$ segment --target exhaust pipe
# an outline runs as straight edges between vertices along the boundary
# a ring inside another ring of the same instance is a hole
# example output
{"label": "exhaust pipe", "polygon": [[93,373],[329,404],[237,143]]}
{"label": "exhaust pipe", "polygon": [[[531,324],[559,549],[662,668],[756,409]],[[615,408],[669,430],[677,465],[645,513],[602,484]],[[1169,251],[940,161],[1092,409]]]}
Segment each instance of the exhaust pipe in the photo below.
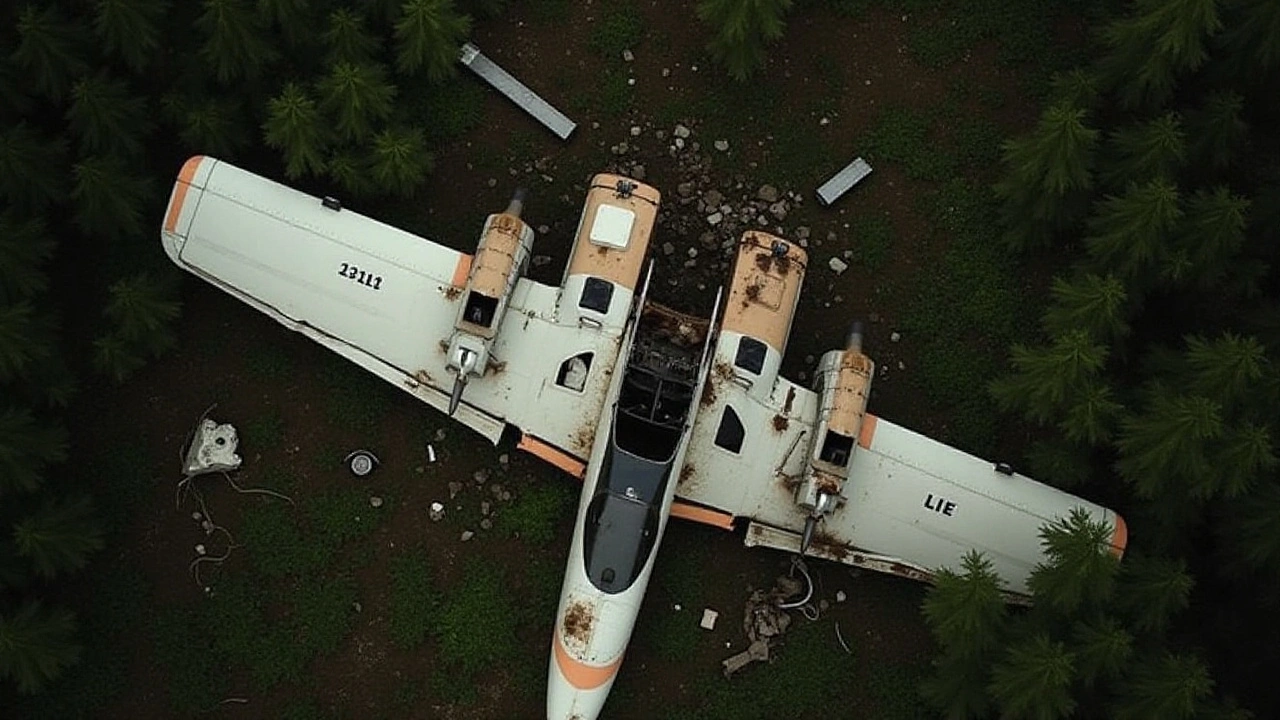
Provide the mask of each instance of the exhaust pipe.
{"label": "exhaust pipe", "polygon": [[857,353],[862,352],[863,338],[863,326],[861,322],[854,320],[848,333],[845,347],[846,351]]}
{"label": "exhaust pipe", "polygon": [[518,218],[521,215],[528,192],[526,188],[521,187],[517,187],[507,207],[504,211],[504,214],[512,215]]}

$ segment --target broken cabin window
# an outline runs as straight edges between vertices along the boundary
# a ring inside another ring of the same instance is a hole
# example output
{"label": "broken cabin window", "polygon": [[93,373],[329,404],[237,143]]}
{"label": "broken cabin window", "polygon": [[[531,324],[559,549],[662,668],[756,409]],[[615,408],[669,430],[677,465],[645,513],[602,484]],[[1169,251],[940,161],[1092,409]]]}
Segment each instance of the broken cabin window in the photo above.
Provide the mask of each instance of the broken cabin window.
{"label": "broken cabin window", "polygon": [[766,345],[753,337],[741,336],[735,359],[735,366],[759,375],[762,369],[766,353]]}
{"label": "broken cabin window", "polygon": [[593,277],[587,277],[579,303],[579,307],[590,309],[603,314],[608,312],[614,288],[613,284],[605,280]]}
{"label": "broken cabin window", "polygon": [[583,391],[593,356],[592,352],[586,352],[574,356],[564,361],[561,365],[556,378],[556,384],[562,387],[579,392]]}
{"label": "broken cabin window", "polygon": [[847,466],[853,446],[853,438],[828,429],[825,437],[819,459],[841,467]]}
{"label": "broken cabin window", "polygon": [[483,327],[490,327],[494,319],[498,302],[496,298],[489,297],[475,291],[469,291],[464,313],[464,319],[468,322]]}
{"label": "broken cabin window", "polygon": [[718,446],[736,454],[740,452],[744,440],[745,432],[744,427],[735,411],[730,406],[726,406],[719,425],[714,442]]}

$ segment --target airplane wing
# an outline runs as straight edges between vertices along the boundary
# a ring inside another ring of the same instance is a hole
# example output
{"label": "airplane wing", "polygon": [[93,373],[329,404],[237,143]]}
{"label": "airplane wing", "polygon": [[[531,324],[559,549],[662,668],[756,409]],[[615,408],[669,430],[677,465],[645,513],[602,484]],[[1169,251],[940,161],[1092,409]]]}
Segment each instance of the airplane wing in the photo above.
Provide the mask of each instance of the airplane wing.
{"label": "airplane wing", "polygon": [[[677,490],[679,503],[672,515],[732,529],[737,518],[749,519],[745,543],[797,552],[810,510],[799,504],[805,474],[826,460],[847,468],[842,505],[821,520],[807,554],[920,580],[929,580],[939,567],[957,568],[966,552],[982,551],[1005,582],[1007,599],[1025,602],[1029,573],[1043,558],[1039,529],[1079,507],[1114,528],[1113,549],[1122,554],[1127,537],[1123,519],[1110,510],[1038,482],[859,410],[861,424],[848,424],[834,396],[799,386],[777,374],[790,325],[791,296],[803,279],[803,256],[790,247],[790,275],[772,278],[760,245],[744,242],[740,249],[716,347],[710,389],[703,394]],[[819,361],[819,373],[830,387],[848,351],[831,351]],[[829,431],[843,422],[848,426],[845,447]],[[867,385],[858,390],[864,407]]]}
{"label": "airplane wing", "polygon": [[[333,198],[318,199],[210,157],[196,156],[185,163],[172,192],[161,232],[162,244],[173,262],[290,328],[305,335],[435,407],[445,411],[453,379],[445,354],[466,290],[485,282],[502,291],[502,280],[524,268],[528,247],[516,247],[487,266],[473,257],[345,209]],[[625,197],[614,191],[614,176],[599,175],[589,192],[571,262],[559,288],[512,276],[486,371],[469,382],[454,418],[496,443],[508,422],[522,428],[521,446],[573,473],[578,473],[594,439],[594,430],[630,311],[659,199],[656,189],[633,183]],[[490,216],[487,233],[502,216]],[[533,232],[516,219],[530,240]]]}

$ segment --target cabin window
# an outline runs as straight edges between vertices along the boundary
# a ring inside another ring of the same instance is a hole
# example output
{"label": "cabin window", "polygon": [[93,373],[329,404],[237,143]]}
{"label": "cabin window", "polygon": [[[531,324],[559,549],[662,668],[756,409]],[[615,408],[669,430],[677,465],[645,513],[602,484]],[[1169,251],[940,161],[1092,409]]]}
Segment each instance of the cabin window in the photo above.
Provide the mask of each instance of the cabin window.
{"label": "cabin window", "polygon": [[846,466],[850,458],[854,440],[850,437],[828,429],[825,436],[819,459],[841,467]]}
{"label": "cabin window", "polygon": [[556,377],[556,384],[562,387],[579,392],[583,392],[593,357],[593,352],[585,352],[569,358],[562,363]]}
{"label": "cabin window", "polygon": [[757,375],[761,374],[766,353],[766,345],[753,337],[742,336],[739,341],[735,361],[736,366]]}
{"label": "cabin window", "polygon": [[736,454],[740,453],[745,434],[744,427],[737,414],[730,406],[725,406],[714,442],[717,446]]}
{"label": "cabin window", "polygon": [[615,286],[608,281],[593,277],[588,277],[585,282],[579,303],[579,307],[593,310],[602,314],[607,314]]}
{"label": "cabin window", "polygon": [[484,327],[490,327],[494,319],[499,300],[474,291],[469,291],[464,313],[464,319],[468,322]]}

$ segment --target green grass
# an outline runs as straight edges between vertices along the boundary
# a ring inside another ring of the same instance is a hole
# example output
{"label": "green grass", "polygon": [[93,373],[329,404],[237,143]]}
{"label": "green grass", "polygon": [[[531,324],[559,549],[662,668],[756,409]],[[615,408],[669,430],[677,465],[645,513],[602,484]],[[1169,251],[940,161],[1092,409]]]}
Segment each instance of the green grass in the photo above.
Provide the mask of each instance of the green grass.
{"label": "green grass", "polygon": [[450,701],[465,703],[473,701],[476,695],[475,679],[478,672],[514,657],[517,652],[516,631],[518,612],[509,593],[505,589],[502,568],[485,560],[475,560],[467,567],[460,584],[444,597],[432,628],[439,651],[441,663],[432,679],[434,690]]}
{"label": "green grass", "polygon": [[606,70],[602,79],[592,93],[581,93],[580,97],[589,98],[592,108],[607,117],[619,117],[631,109],[635,96],[633,86],[628,84],[629,77],[623,70]]}
{"label": "green grass", "polygon": [[266,586],[241,576],[234,576],[225,579],[215,587],[202,614],[203,632],[211,638],[214,650],[226,663],[247,668],[259,691],[266,691],[285,681],[295,682],[301,679],[310,656],[305,646],[296,640],[291,624],[267,618],[266,603],[274,599]]}
{"label": "green grass", "polygon": [[277,500],[264,500],[247,508],[241,516],[240,525],[235,534],[248,553],[255,571],[265,578],[276,579],[291,575],[300,575],[318,572],[328,564],[333,548],[327,543],[319,542],[300,525],[296,508]]}
{"label": "green grass", "polygon": [[389,632],[393,642],[399,647],[412,650],[426,639],[442,598],[437,588],[426,554],[420,548],[395,554],[390,560],[391,587]]}
{"label": "green grass", "polygon": [[870,272],[876,272],[882,268],[889,257],[892,247],[894,231],[892,223],[887,215],[879,214],[865,214],[859,213],[852,218],[850,231],[853,255],[850,262]]}
{"label": "green grass", "polygon": [[484,85],[472,77],[458,76],[437,85],[431,85],[423,95],[420,118],[430,119],[421,125],[426,128],[429,141],[434,145],[444,144],[459,138],[480,125],[484,118],[483,104],[487,95]]}
{"label": "green grass", "polygon": [[929,671],[928,663],[906,664],[888,664],[878,663],[870,665],[867,686],[867,691],[874,702],[876,709],[875,717],[879,720],[927,720],[933,716],[928,707],[919,696],[919,684]]}
{"label": "green grass", "polygon": [[214,707],[229,691],[229,680],[219,659],[215,654],[212,638],[204,631],[199,613],[191,608],[171,607],[159,612],[149,623],[154,650],[154,662],[166,674],[169,705],[173,710],[188,713],[202,712]]}
{"label": "green grass", "polygon": [[607,59],[622,62],[622,51],[629,49],[634,50],[644,35],[644,21],[635,4],[624,0],[599,0],[593,10],[595,21],[588,38],[588,44],[591,49]]}
{"label": "green grass", "polygon": [[528,3],[532,21],[541,24],[556,24],[568,21],[572,18],[572,11],[573,5],[571,0],[534,0]]}
{"label": "green grass", "polygon": [[271,448],[280,444],[284,437],[284,420],[277,409],[271,408],[261,411],[248,420],[240,431],[242,438],[250,451],[257,452]]}
{"label": "green grass", "polygon": [[501,509],[496,522],[496,528],[509,536],[516,537],[533,546],[542,547],[554,540],[558,529],[569,523],[576,508],[575,487],[556,477],[556,481],[533,484],[516,491],[514,499],[510,505]]}
{"label": "green grass", "polygon": [[326,405],[326,413],[329,421],[343,429],[364,434],[370,434],[376,431],[381,420],[390,411],[392,388],[379,378],[339,356],[330,354],[321,361],[319,378]]}
{"label": "green grass", "polygon": [[907,108],[888,108],[881,112],[874,127],[865,139],[866,154],[873,165],[879,160],[903,165],[909,177],[914,179],[940,181],[955,175],[958,159],[948,149],[940,147],[933,129],[933,119],[925,112]]}
{"label": "green grass", "polygon": [[289,590],[294,599],[292,621],[296,628],[295,639],[312,654],[326,654],[335,651],[350,631],[355,619],[355,604],[359,595],[357,585],[353,576],[345,571],[328,577],[309,577],[301,580]]}

